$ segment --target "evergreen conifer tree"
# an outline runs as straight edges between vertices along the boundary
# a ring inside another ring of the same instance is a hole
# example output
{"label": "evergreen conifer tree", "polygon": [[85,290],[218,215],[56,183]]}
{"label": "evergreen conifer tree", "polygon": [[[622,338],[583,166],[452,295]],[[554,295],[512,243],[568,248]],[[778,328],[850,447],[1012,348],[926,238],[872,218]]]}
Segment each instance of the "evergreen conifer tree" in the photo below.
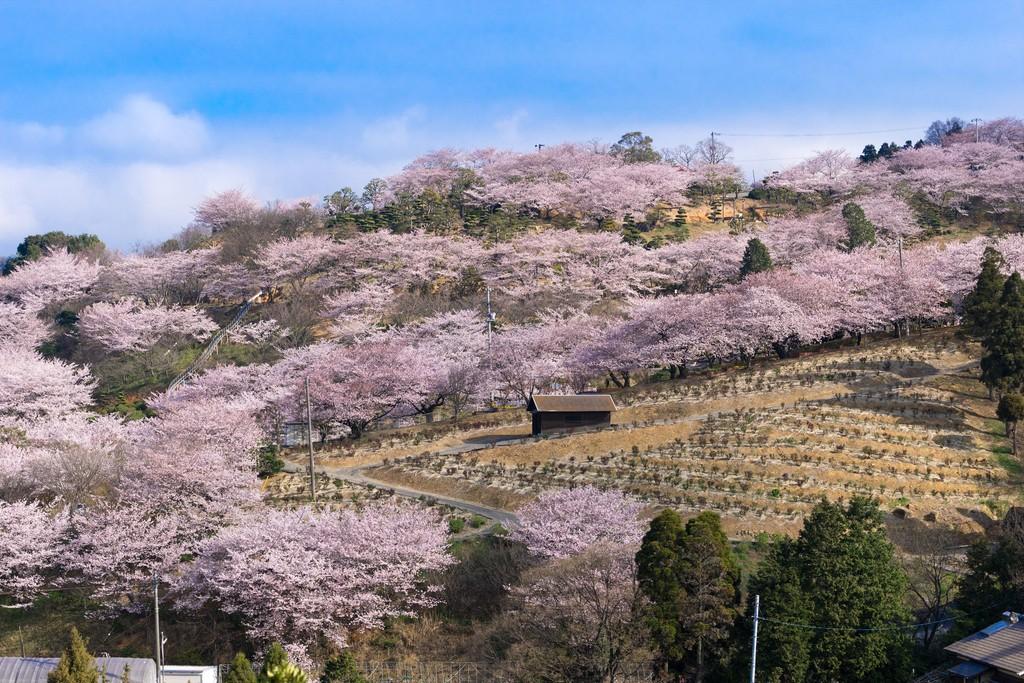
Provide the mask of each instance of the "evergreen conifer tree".
{"label": "evergreen conifer tree", "polygon": [[622,235],[623,241],[634,245],[643,243],[643,238],[632,214],[627,214],[624,219],[622,225]]}
{"label": "evergreen conifer tree", "polygon": [[653,520],[636,557],[638,582],[651,604],[648,623],[658,647],[664,668],[698,682],[703,681],[708,672],[724,664],[722,656],[738,614],[739,570],[717,514],[706,512],[684,524],[674,510],[666,510]]}
{"label": "evergreen conifer tree", "polygon": [[61,656],[56,668],[48,674],[47,679],[48,683],[98,683],[99,675],[95,658],[88,650],[85,641],[76,628],[72,627],[70,633],[69,641]]}
{"label": "evergreen conifer tree", "polygon": [[684,207],[678,208],[675,216],[671,223],[675,233],[676,239],[683,241],[689,239],[689,229],[687,223],[687,215]]}
{"label": "evergreen conifer tree", "polygon": [[876,228],[866,217],[862,208],[854,202],[848,202],[843,206],[842,215],[847,225],[847,240],[845,245],[846,251],[852,251],[858,247],[874,245],[876,241]]}
{"label": "evergreen conifer tree", "polygon": [[759,673],[763,680],[802,683],[813,681],[842,681],[852,683],[908,680],[911,640],[906,631],[889,627],[911,621],[904,602],[907,580],[894,555],[877,502],[864,498],[854,498],[847,507],[824,501],[814,508],[797,539],[784,538],[775,542],[751,582],[749,595],[760,594],[762,611],[774,621],[808,625],[800,628],[774,627],[768,622],[763,629],[758,652]]}
{"label": "evergreen conifer tree", "polygon": [[987,354],[981,359],[982,379],[991,390],[1007,391],[1020,390],[1024,385],[1024,282],[1016,271],[1006,280],[995,318],[982,342]]}
{"label": "evergreen conifer tree", "polygon": [[992,247],[986,247],[982,260],[981,269],[975,287],[965,298],[963,304],[963,327],[970,334],[979,338],[985,338],[992,327],[997,316],[1001,298],[1006,279],[1001,272],[1004,262],[1002,255]]}
{"label": "evergreen conifer tree", "polygon": [[307,683],[307,676],[300,668],[290,661],[285,651],[279,642],[273,642],[267,652],[263,664],[257,677],[258,683]]}
{"label": "evergreen conifer tree", "polygon": [[238,652],[234,657],[225,678],[225,683],[257,683],[257,678],[253,666],[244,653]]}
{"label": "evergreen conifer tree", "polygon": [[769,251],[762,241],[756,238],[751,238],[747,243],[742,259],[740,271],[740,279],[745,278],[748,274],[770,271],[773,265]]}

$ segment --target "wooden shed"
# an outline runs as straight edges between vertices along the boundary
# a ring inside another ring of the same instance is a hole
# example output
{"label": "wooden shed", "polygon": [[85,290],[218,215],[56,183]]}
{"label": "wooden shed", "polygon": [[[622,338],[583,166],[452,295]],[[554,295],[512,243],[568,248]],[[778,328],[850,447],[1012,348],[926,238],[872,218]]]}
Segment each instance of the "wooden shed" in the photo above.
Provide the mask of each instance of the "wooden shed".
{"label": "wooden shed", "polygon": [[612,397],[606,394],[580,394],[576,395],[536,395],[531,398],[528,408],[532,415],[532,435],[538,435],[546,432],[608,426],[611,422],[611,413],[617,410]]}

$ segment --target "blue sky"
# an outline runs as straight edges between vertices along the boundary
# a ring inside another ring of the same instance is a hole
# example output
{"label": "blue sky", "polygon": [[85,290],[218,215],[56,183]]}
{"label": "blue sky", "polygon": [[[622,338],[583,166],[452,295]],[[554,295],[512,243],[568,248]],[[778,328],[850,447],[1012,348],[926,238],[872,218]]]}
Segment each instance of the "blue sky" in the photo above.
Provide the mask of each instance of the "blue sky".
{"label": "blue sky", "polygon": [[[693,142],[714,130],[725,133],[741,166],[759,175],[817,150],[914,137],[935,117],[1024,115],[1024,2],[996,2],[595,2],[276,2],[0,2],[0,253],[10,252],[24,234],[50,229],[95,232],[117,248],[160,240],[188,221],[190,210],[204,194],[240,185],[260,199],[313,197],[395,171],[420,152],[439,147],[495,146],[528,149],[536,142],[614,140],[626,130],[644,129],[660,147]],[[890,129],[902,130],[864,135],[817,135]],[[806,137],[771,137],[775,133],[812,134]]]}

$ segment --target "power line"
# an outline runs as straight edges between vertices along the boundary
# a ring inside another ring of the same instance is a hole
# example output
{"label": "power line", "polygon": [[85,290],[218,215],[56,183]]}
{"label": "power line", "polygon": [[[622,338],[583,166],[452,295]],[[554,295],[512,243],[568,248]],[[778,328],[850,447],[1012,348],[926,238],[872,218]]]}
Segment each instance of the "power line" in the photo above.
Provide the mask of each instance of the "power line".
{"label": "power line", "polygon": [[744,617],[754,621],[807,630],[859,632],[875,632],[901,630],[916,630],[924,627],[937,625],[984,613],[994,608],[997,604],[993,604],[987,607],[971,613],[966,613],[933,621],[911,624],[891,625],[876,627],[855,627],[825,626],[780,620],[760,616],[756,613],[752,616]]}
{"label": "power line", "polygon": [[[794,622],[790,622],[763,617],[756,617],[757,621],[776,625],[802,629],[806,630],[829,631],[862,632],[873,632],[903,630],[916,630],[920,628],[954,621],[960,617],[950,617],[935,621],[912,624],[884,626],[878,627],[854,627],[824,626]],[[753,620],[753,617],[747,617]]]}
{"label": "power line", "polygon": [[802,160],[808,158],[805,156],[795,156],[793,157],[779,157],[769,158],[747,159],[741,159],[733,160],[739,163],[774,161]]}
{"label": "power line", "polygon": [[859,131],[835,132],[827,133],[823,132],[811,133],[717,133],[715,134],[725,137],[832,137],[877,134],[895,132],[920,131],[920,126],[909,126],[902,128],[897,128]]}

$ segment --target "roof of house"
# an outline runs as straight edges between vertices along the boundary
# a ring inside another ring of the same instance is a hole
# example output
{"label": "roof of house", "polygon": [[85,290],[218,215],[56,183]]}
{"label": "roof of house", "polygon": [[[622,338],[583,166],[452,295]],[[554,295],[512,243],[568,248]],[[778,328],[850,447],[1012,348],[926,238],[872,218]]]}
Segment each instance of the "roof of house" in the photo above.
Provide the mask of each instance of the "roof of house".
{"label": "roof of house", "polygon": [[607,394],[577,394],[573,396],[534,396],[530,409],[539,413],[608,413],[615,410],[615,401]]}
{"label": "roof of house", "polygon": [[[96,667],[109,683],[156,683],[156,665],[152,659],[136,658],[96,657]],[[0,683],[47,683],[47,676],[58,664],[59,658],[25,657],[0,657]],[[126,664],[130,668],[128,681],[121,681]]]}
{"label": "roof of house", "polygon": [[946,647],[946,650],[972,661],[981,662],[998,669],[1009,672],[1017,676],[1024,676],[1024,621],[1013,623],[1003,620]]}

